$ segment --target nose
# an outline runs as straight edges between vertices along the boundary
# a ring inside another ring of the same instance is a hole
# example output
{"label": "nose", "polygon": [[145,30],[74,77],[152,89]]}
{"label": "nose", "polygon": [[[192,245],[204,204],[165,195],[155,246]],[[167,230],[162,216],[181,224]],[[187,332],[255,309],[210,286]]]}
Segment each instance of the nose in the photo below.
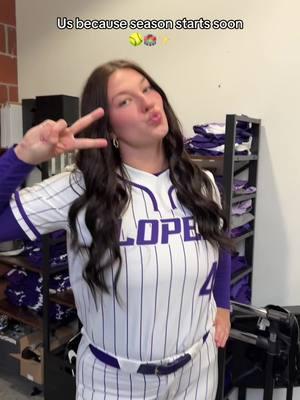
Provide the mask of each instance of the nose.
{"label": "nose", "polygon": [[154,100],[143,94],[143,95],[140,96],[140,105],[143,112],[147,112],[153,108],[154,106]]}

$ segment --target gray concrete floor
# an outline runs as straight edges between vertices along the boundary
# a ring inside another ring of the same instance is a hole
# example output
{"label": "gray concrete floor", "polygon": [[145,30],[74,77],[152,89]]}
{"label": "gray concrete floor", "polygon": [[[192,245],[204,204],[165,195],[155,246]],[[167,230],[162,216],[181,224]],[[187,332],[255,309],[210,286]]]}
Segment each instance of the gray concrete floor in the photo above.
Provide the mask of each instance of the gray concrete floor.
{"label": "gray concrete floor", "polygon": [[0,379],[0,400],[26,400],[30,399],[35,400],[44,400],[43,394],[32,396],[33,389],[34,387],[34,383],[32,383],[25,378],[7,374],[1,370]]}

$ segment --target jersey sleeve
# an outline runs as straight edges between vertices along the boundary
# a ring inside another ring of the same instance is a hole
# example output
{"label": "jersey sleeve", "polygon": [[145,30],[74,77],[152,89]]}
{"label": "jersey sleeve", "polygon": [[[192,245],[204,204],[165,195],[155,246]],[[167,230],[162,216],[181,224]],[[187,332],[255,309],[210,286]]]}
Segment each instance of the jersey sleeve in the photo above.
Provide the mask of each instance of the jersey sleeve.
{"label": "jersey sleeve", "polygon": [[77,169],[75,172],[67,171],[57,174],[34,185],[20,190],[16,190],[12,195],[9,204],[12,212],[16,220],[24,232],[30,240],[34,240],[47,233],[62,229],[69,230],[68,217],[68,212],[70,207],[73,202],[84,190],[84,180],[81,172]]}
{"label": "jersey sleeve", "polygon": [[[229,251],[224,250],[220,248],[219,251],[219,255],[218,266],[215,278],[213,292],[217,307],[228,309],[230,309],[230,292],[231,270],[231,255]],[[216,184],[215,179],[213,175],[210,171],[205,170],[213,185],[213,196],[216,203],[222,208],[221,198],[219,190]],[[223,222],[221,221],[221,227]]]}
{"label": "jersey sleeve", "polygon": [[221,308],[230,309],[230,293],[231,271],[231,255],[227,250],[220,249],[219,252],[218,268],[217,269],[213,291],[214,296],[217,306]]}
{"label": "jersey sleeve", "polygon": [[2,213],[0,215],[0,226],[5,226],[5,231],[4,229],[0,229],[0,242],[3,242],[15,240],[19,240],[28,239],[28,237],[21,228],[19,224],[17,222],[13,214],[9,205],[9,203]]}

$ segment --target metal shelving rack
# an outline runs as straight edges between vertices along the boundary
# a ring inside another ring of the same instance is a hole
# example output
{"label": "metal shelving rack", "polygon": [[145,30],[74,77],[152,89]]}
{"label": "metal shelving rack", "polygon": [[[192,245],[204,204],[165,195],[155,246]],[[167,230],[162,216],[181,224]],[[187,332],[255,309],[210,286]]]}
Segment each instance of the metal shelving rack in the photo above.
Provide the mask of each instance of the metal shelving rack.
{"label": "metal shelving rack", "polygon": [[[231,226],[231,212],[233,204],[239,202],[251,199],[253,203],[253,208],[251,212],[255,218],[256,200],[256,193],[237,195],[233,195],[233,182],[234,178],[244,171],[248,170],[248,183],[252,186],[257,186],[257,175],[259,155],[259,144],[261,120],[245,116],[241,116],[234,114],[226,114],[226,120],[225,151],[223,156],[191,156],[191,159],[196,162],[203,168],[211,170],[212,174],[222,175],[223,179],[222,185],[223,187],[223,206],[228,221],[228,225]],[[234,239],[235,244],[239,245],[243,240],[245,244],[245,257],[249,266],[231,275],[231,285],[235,284],[246,276],[249,276],[250,286],[252,288],[253,253],[254,248],[255,219],[250,222],[252,230]],[[237,122],[246,122],[250,124],[252,136],[251,151],[250,155],[235,155],[236,129]],[[226,353],[227,345],[225,349],[219,349],[219,382],[216,400],[227,400],[234,387],[228,392],[224,394],[225,369],[229,366],[231,359],[231,355]]]}
{"label": "metal shelving rack", "polygon": [[[50,322],[49,313],[49,306],[51,302],[67,305],[69,307],[75,308],[75,304],[73,294],[71,290],[58,294],[49,294],[49,280],[51,276],[58,272],[64,271],[68,268],[67,266],[54,268],[50,267],[50,246],[59,240],[53,240],[48,233],[41,237],[42,241],[43,257],[43,268],[37,267],[28,262],[25,257],[19,256],[12,257],[8,256],[0,256],[0,268],[4,268],[8,266],[12,268],[19,268],[40,273],[43,278],[43,317],[38,316],[34,311],[26,310],[16,306],[11,305],[5,298],[0,301],[0,311],[12,318],[22,322],[37,330],[41,330],[43,337],[43,345],[44,369],[43,373],[44,379],[44,383],[42,386],[34,383],[33,386],[39,387],[43,390],[45,400],[51,400],[55,398],[57,400],[74,400],[76,388],[74,377],[66,371],[72,367],[64,361],[64,353],[65,345],[62,345],[54,350],[50,350],[50,334],[58,328],[66,324],[62,322]],[[78,319],[78,332],[81,326]],[[64,241],[63,237],[60,241]]]}
{"label": "metal shelving rack", "polygon": [[[253,206],[251,212],[254,216],[254,220],[250,222],[251,226],[251,230],[243,235],[234,239],[237,246],[241,241],[245,241],[245,256],[248,267],[239,271],[231,276],[231,286],[246,276],[249,276],[249,282],[252,290],[252,277],[253,265],[254,243],[255,226],[256,204],[256,193],[240,195],[233,195],[233,184],[234,178],[244,171],[248,170],[248,185],[257,187],[257,178],[259,154],[259,144],[261,123],[261,119],[250,118],[246,116],[240,116],[233,114],[228,114],[226,117],[226,130],[225,141],[224,166],[223,182],[224,208],[229,226],[231,226],[232,205],[235,203],[251,199]],[[238,122],[245,122],[250,125],[252,136],[251,151],[251,155],[235,155],[236,127]],[[226,354],[227,346],[223,349],[219,349],[219,385],[216,400],[226,400],[235,388],[233,387],[224,394],[225,371],[231,360],[231,356]]]}
{"label": "metal shelving rack", "polygon": [[[73,295],[71,292],[53,296],[54,295],[49,295],[49,279],[52,274],[52,270],[50,266],[50,246],[60,241],[51,239],[50,234],[42,235],[44,267],[45,265],[43,276],[44,281],[43,288],[44,309],[43,318],[43,332],[44,354],[44,396],[45,400],[51,400],[55,398],[57,400],[74,400],[76,393],[76,385],[75,378],[66,370],[71,368],[64,358],[65,344],[54,350],[50,350],[50,334],[52,327],[49,316],[49,303],[54,301],[75,308],[75,303]],[[50,162],[45,162],[41,164],[41,172],[42,180],[49,178],[49,170]],[[78,319],[78,332],[81,326]],[[58,161],[56,158],[56,165],[58,165]]]}

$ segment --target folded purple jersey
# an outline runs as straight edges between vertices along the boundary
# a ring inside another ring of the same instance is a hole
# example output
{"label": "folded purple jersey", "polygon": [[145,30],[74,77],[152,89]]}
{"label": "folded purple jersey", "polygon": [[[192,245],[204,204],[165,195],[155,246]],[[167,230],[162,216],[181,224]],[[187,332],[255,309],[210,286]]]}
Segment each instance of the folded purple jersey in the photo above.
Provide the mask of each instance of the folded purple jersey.
{"label": "folded purple jersey", "polygon": [[23,290],[18,290],[18,291],[8,286],[5,290],[5,294],[7,299],[9,303],[14,305],[18,307],[25,307],[24,303],[26,300],[26,295]]}
{"label": "folded purple jersey", "polygon": [[207,141],[201,141],[196,139],[198,138],[193,138],[192,140],[185,142],[185,146],[189,145],[191,148],[200,149],[207,149],[214,148],[225,144],[221,142]]}
{"label": "folded purple jersey", "polygon": [[55,321],[64,321],[69,320],[75,317],[76,315],[76,310],[69,308],[66,306],[60,304],[52,303],[49,308],[49,316],[50,320]]}
{"label": "folded purple jersey", "polygon": [[[24,291],[13,288],[8,287],[5,291],[6,296],[8,301],[12,304],[18,307],[23,307],[31,310],[36,312],[42,316],[43,306],[43,298],[42,294],[37,291],[36,292]],[[55,321],[68,319],[76,315],[76,310],[69,308],[66,306],[55,303],[50,303],[49,308],[49,314],[50,320]]]}
{"label": "folded purple jersey", "polygon": [[208,136],[207,136],[200,134],[195,134],[193,137],[186,139],[185,144],[189,143],[193,143],[196,147],[198,145],[200,146],[211,145],[211,147],[215,147],[217,146],[224,145],[225,143],[225,137],[223,134],[222,137]]}
{"label": "folded purple jersey", "polygon": [[230,295],[231,299],[232,300],[240,302],[244,304],[250,304],[251,300],[251,289],[249,283],[249,278],[250,277],[246,276],[239,281],[234,285],[231,287],[231,291]]}
{"label": "folded purple jersey", "polygon": [[233,255],[231,259],[231,266],[232,274],[244,268],[247,268],[248,266],[245,256],[238,256],[239,253],[237,253]]}
{"label": "folded purple jersey", "polygon": [[218,156],[222,156],[225,154],[219,151],[213,151],[215,150],[210,151],[207,149],[192,149],[192,152],[189,152],[190,154],[206,156],[214,157]]}
{"label": "folded purple jersey", "polygon": [[253,186],[250,186],[240,189],[234,191],[234,194],[237,195],[247,194],[251,194],[256,192],[256,188]]}
{"label": "folded purple jersey", "polygon": [[[206,156],[214,157],[219,156],[224,156],[224,151],[214,150],[214,149],[218,147],[208,148],[199,148],[192,143],[190,143],[185,145],[185,150],[190,154]],[[235,155],[248,155],[248,151],[246,150],[241,150],[243,151],[236,150],[235,153]]]}
{"label": "folded purple jersey", "polygon": [[234,179],[233,184],[233,190],[235,194],[250,194],[256,192],[256,188],[252,186],[250,186],[246,180]]}
{"label": "folded purple jersey", "polygon": [[232,215],[231,218],[231,226],[232,230],[239,227],[244,226],[245,226],[245,224],[249,223],[255,219],[254,215],[250,213],[243,213],[245,214],[237,215]]}
{"label": "folded purple jersey", "polygon": [[[42,248],[36,247],[35,248],[28,250],[28,247],[21,255],[24,257],[32,264],[38,267],[42,268],[44,265],[44,256],[42,250]],[[66,249],[63,249],[64,253],[59,255],[59,253],[56,254],[58,255],[50,255],[49,261],[50,265],[51,269],[52,268],[65,265],[67,266],[68,261],[68,257],[66,251]],[[50,249],[50,253],[54,251]]]}
{"label": "folded purple jersey", "polygon": [[[6,297],[10,303],[16,306],[28,308],[41,314],[43,306],[43,296],[42,292],[43,288],[43,281],[41,275],[37,273],[29,271],[24,271],[20,269],[13,269],[6,274],[9,284],[5,290]],[[70,289],[70,284],[69,277],[66,272],[54,275],[49,282],[50,293],[59,293],[64,291]],[[50,318],[59,319],[64,318],[64,313],[61,309],[57,315],[57,310],[51,302],[49,312],[53,316]]]}
{"label": "folded purple jersey", "polygon": [[252,209],[252,200],[250,199],[248,200],[236,203],[233,204],[232,209],[232,215],[241,215],[247,213],[249,213]]}
{"label": "folded purple jersey", "polygon": [[244,225],[233,229],[231,231],[231,236],[232,238],[236,238],[241,236],[250,231],[251,231],[252,227],[251,227],[250,223],[248,223]]}
{"label": "folded purple jersey", "polygon": [[21,285],[24,280],[25,279],[29,276],[28,275],[26,271],[16,269],[12,269],[6,273],[6,279],[10,285]]}
{"label": "folded purple jersey", "polygon": [[52,278],[50,284],[50,290],[48,290],[52,293],[59,293],[71,288],[70,284],[69,275],[66,273],[60,273],[62,274],[57,274],[54,276],[50,278]]}
{"label": "folded purple jersey", "polygon": [[38,286],[34,287],[34,284],[31,288],[28,283],[27,286],[19,285],[10,285],[5,289],[5,293],[7,298],[10,303],[19,306],[30,308],[34,310],[38,310],[42,307],[42,303],[43,297],[39,287]]}
{"label": "folded purple jersey", "polygon": [[[217,137],[221,137],[221,135],[225,135],[226,133],[226,127],[225,123],[209,123],[211,124],[199,125],[195,125],[194,124],[193,129],[195,133],[199,133],[205,135],[209,135]],[[248,123],[244,124],[240,124],[239,120],[236,125],[236,139],[244,141],[248,141],[251,136],[252,136],[252,132],[249,124]]]}
{"label": "folded purple jersey", "polygon": [[224,123],[210,123],[208,124],[194,125],[193,127],[194,131],[205,134],[225,134],[225,128],[226,128]]}
{"label": "folded purple jersey", "polygon": [[27,285],[34,285],[35,287],[39,285],[41,276],[40,274],[31,271],[27,271],[20,269],[11,269],[6,275],[7,281],[8,281],[10,285],[17,286],[21,285],[23,287]]}

